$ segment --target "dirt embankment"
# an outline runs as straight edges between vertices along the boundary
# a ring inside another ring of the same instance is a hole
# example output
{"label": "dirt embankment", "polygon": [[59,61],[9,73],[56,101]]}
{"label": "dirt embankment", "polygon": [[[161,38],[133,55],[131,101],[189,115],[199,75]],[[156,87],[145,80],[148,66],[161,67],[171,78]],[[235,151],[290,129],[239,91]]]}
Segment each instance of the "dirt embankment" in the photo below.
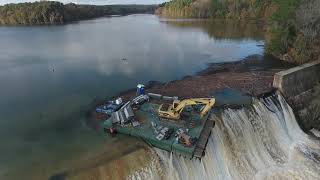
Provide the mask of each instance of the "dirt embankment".
{"label": "dirt embankment", "polygon": [[[270,57],[254,56],[250,56],[241,61],[226,63],[217,63],[209,64],[209,67],[193,76],[187,76],[182,79],[163,83],[153,81],[147,86],[146,91],[171,96],[178,96],[182,98],[201,97],[208,97],[212,92],[226,88],[236,89],[254,96],[268,92],[272,90],[273,75],[278,72],[294,65],[292,65],[282,61],[276,60]],[[127,100],[136,95],[135,89],[121,93],[119,94],[123,99]]]}

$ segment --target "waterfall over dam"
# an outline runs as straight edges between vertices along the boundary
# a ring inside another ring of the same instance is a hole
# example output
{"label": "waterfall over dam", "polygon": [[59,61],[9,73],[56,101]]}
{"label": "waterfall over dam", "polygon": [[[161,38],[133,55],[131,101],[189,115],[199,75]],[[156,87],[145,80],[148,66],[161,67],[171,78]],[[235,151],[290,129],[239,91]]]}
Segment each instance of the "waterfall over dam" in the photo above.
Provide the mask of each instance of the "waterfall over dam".
{"label": "waterfall over dam", "polygon": [[252,179],[320,179],[320,141],[315,137],[305,134],[300,128],[296,120],[291,108],[280,95],[275,95],[259,100],[255,99],[251,106],[238,109],[224,109],[220,115],[214,117],[216,122],[207,146],[206,154],[201,161],[197,159],[189,159],[157,149],[152,149],[155,158],[150,162],[148,166],[137,171],[129,176],[128,179],[178,179],[182,180],[193,179],[201,180],[208,179],[244,179],[242,180]]}

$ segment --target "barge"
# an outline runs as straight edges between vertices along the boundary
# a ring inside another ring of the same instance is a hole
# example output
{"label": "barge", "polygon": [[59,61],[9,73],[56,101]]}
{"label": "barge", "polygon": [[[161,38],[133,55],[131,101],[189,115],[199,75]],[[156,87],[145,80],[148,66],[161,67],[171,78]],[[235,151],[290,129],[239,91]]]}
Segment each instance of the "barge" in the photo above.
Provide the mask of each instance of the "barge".
{"label": "barge", "polygon": [[[157,94],[149,93],[146,95],[142,94],[125,103],[118,111],[112,113],[112,114],[103,124],[104,130],[112,134],[119,133],[135,137],[141,139],[151,146],[191,158],[197,158],[201,159],[204,154],[206,146],[214,124],[210,117],[209,119],[211,109],[215,102],[215,98],[203,98],[179,100],[175,97],[164,96]],[[169,102],[172,104],[167,105],[168,112],[164,111],[163,106],[165,106],[164,102]],[[170,114],[174,117],[175,118],[171,118]]]}

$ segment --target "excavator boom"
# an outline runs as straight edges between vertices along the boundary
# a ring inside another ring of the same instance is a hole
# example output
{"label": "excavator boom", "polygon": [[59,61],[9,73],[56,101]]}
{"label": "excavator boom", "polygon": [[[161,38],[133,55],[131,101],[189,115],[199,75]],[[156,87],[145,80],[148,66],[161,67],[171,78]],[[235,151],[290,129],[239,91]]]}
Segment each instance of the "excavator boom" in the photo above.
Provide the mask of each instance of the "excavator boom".
{"label": "excavator boom", "polygon": [[187,106],[202,105],[204,106],[201,111],[200,114],[201,118],[202,117],[208,113],[211,110],[215,103],[215,99],[213,98],[193,98],[189,99],[185,99],[181,101],[177,100],[174,101],[172,105],[168,106],[169,105],[165,106],[164,104],[160,105],[158,112],[158,114],[160,117],[178,120],[180,119],[180,115],[185,107]]}

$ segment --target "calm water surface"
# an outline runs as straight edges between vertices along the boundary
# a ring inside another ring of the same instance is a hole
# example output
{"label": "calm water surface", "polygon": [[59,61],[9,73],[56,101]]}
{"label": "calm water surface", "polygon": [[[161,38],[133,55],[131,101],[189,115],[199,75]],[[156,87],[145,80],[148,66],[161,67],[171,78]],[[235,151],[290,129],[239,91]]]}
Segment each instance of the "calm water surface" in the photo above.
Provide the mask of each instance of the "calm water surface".
{"label": "calm water surface", "polygon": [[137,83],[145,83],[150,80],[167,81],[180,78],[194,73],[206,67],[206,63],[234,61],[255,54],[263,54],[263,36],[255,24],[227,23],[203,21],[163,21],[152,15],[132,15],[121,17],[103,18],[60,26],[28,27],[0,27],[0,155],[0,179],[45,179],[52,174],[68,168],[81,160],[84,156],[88,157],[98,149],[107,148],[112,151],[112,147],[103,145],[110,141],[105,136],[86,127],[83,113],[94,98],[107,98],[129,88],[134,88]]}

